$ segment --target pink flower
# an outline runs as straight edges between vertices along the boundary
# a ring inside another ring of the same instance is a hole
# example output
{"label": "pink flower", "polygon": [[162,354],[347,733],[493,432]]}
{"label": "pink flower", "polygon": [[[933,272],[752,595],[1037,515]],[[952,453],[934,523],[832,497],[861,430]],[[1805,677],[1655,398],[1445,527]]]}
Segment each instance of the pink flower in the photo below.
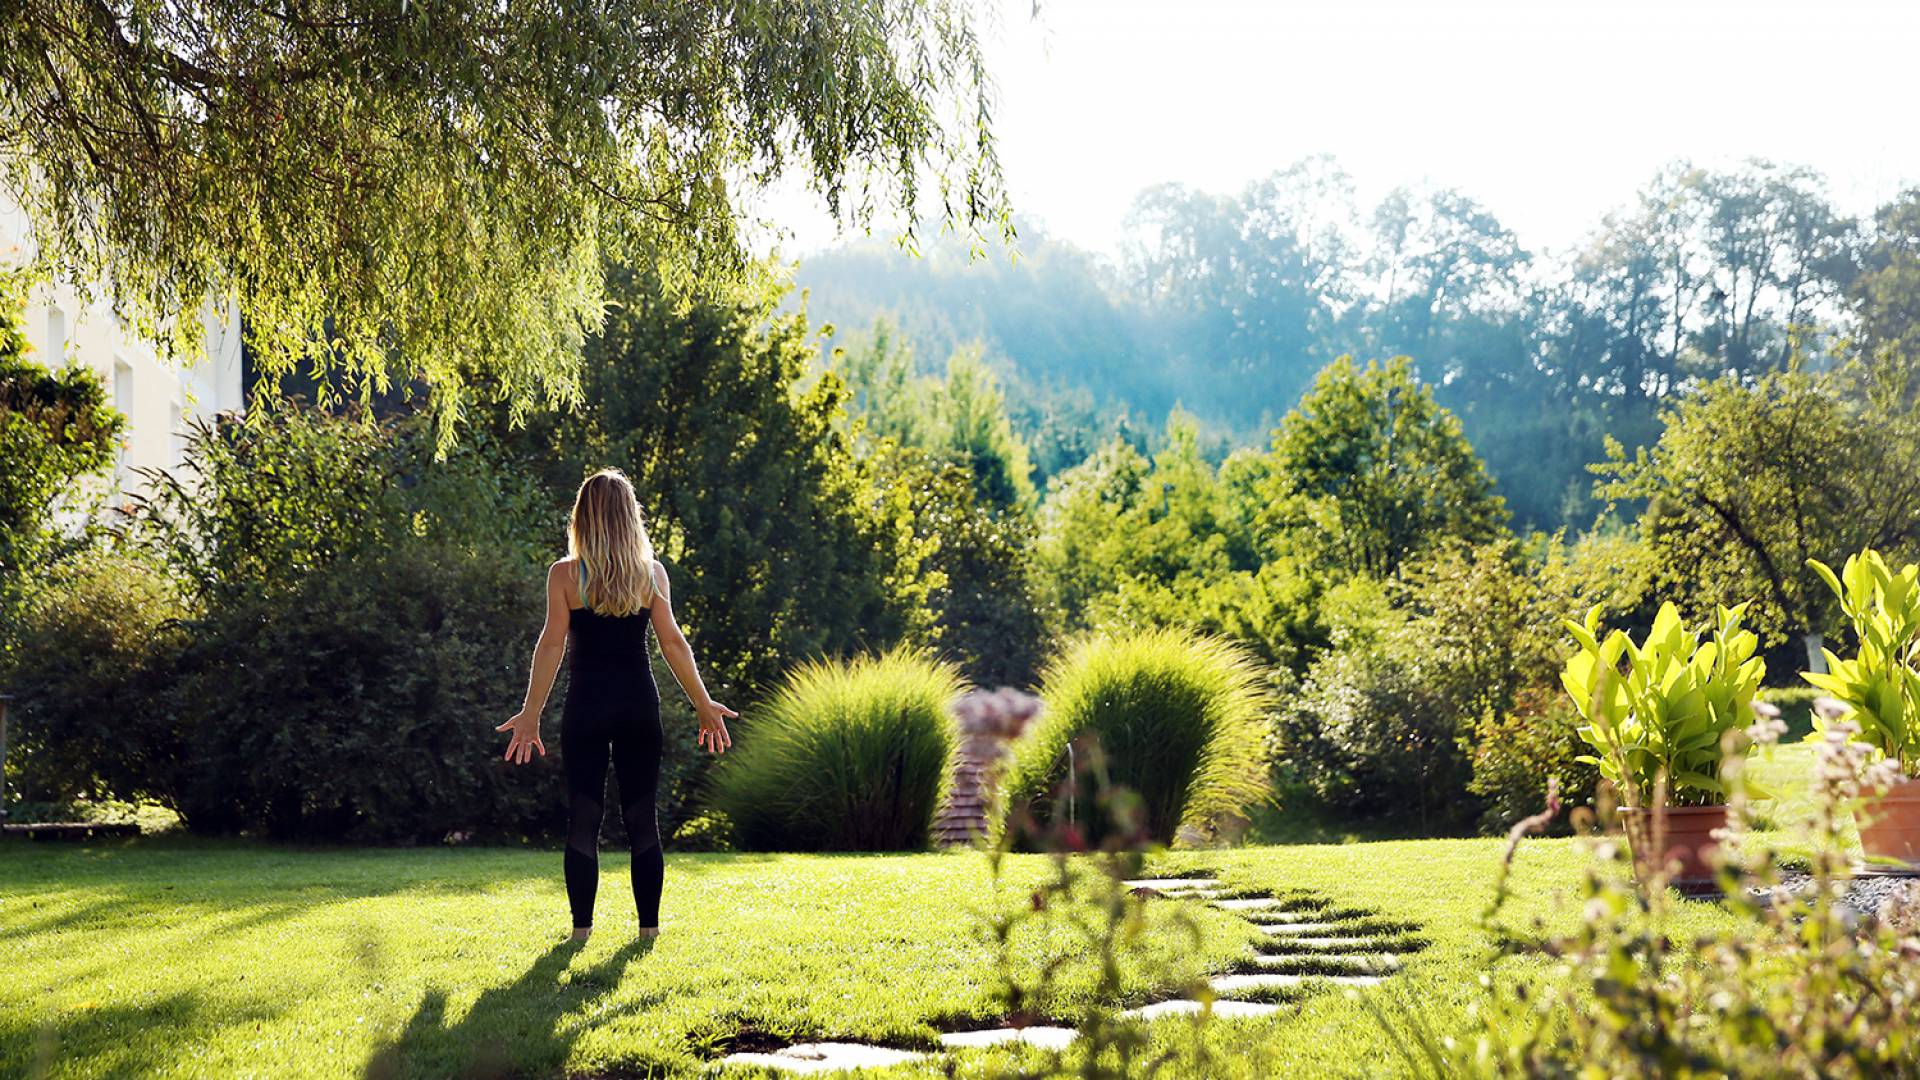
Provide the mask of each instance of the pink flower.
{"label": "pink flower", "polygon": [[1897,785],[1906,778],[1898,759],[1884,758],[1870,765],[1862,775],[1863,786],[1884,791]]}
{"label": "pink flower", "polygon": [[1784,720],[1780,718],[1777,708],[1771,716],[1763,716],[1755,721],[1747,730],[1747,734],[1754,744],[1761,746],[1770,746],[1776,744],[1788,732],[1788,726]]}

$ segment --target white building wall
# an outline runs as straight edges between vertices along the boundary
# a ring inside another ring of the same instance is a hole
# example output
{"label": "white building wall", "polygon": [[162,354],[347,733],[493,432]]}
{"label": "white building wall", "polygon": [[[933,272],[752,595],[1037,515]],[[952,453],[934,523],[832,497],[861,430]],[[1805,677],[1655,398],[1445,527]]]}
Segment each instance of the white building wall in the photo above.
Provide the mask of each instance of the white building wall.
{"label": "white building wall", "polygon": [[[189,367],[163,362],[152,344],[125,330],[104,301],[86,303],[68,282],[40,284],[31,295],[25,316],[34,358],[55,368],[69,358],[97,372],[115,405],[129,418],[114,483],[126,493],[141,489],[136,470],[146,468],[170,469],[180,464],[187,419],[244,409],[239,317],[234,304],[206,302],[198,316],[206,335],[206,358]],[[33,256],[32,239],[25,215],[0,192],[0,264],[22,265]]]}

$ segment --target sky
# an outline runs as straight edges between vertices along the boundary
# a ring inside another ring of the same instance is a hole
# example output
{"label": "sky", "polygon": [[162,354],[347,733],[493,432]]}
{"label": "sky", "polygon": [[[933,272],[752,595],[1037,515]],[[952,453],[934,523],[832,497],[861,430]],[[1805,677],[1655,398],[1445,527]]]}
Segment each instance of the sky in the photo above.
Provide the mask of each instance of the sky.
{"label": "sky", "polygon": [[[1862,214],[1920,178],[1920,144],[1908,119],[1920,38],[1920,2],[1885,0],[1668,0],[1423,0],[1270,0],[1043,0],[1037,19],[1030,0],[1005,0],[989,55],[999,88],[998,135],[1015,214],[1081,246],[1110,254],[1118,248],[1127,205],[1140,188],[1167,180],[1225,194],[1307,155],[1330,154],[1354,177],[1363,208],[1399,184],[1452,186],[1482,202],[1536,252],[1574,245],[1671,160],[1721,167],[1755,156],[1820,169],[1842,211]],[[785,189],[769,194],[764,211],[789,232],[781,250],[798,256],[846,239],[804,191]],[[899,223],[882,221],[875,234],[896,235]]]}

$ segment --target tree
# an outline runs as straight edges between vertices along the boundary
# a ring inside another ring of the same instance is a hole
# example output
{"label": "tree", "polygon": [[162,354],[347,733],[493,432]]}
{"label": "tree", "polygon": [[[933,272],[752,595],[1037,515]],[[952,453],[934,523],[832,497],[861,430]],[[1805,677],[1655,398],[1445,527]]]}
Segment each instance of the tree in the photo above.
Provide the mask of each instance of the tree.
{"label": "tree", "polygon": [[1153,589],[1216,580],[1235,570],[1253,570],[1258,564],[1247,523],[1237,522],[1213,467],[1200,455],[1192,420],[1178,413],[1167,422],[1167,447],[1150,459],[1123,440],[1115,439],[1083,464],[1063,474],[1044,507],[1037,558],[1049,605],[1058,611],[1067,632],[1093,628],[1110,618],[1110,608],[1130,582]]}
{"label": "tree", "polygon": [[8,145],[0,171],[30,221],[40,259],[109,297],[121,318],[175,357],[199,355],[195,314],[209,294],[235,297],[258,368],[270,377],[306,366],[344,373],[363,395],[414,381],[433,394],[447,436],[482,374],[519,415],[536,402],[578,401],[581,340],[601,325],[604,260],[653,265],[675,293],[748,270],[735,220],[739,192],[797,170],[839,219],[863,226],[886,201],[914,214],[931,171],[944,219],[973,231],[1007,224],[980,38],[981,13],[963,0],[855,0],[799,5],[773,0],[714,5],[645,0],[573,4],[340,0],[322,6],[221,0],[22,0],[0,14],[0,128]]}
{"label": "tree", "polygon": [[922,450],[885,444],[876,449],[876,471],[909,497],[916,535],[931,545],[922,566],[936,584],[928,594],[939,652],[953,659],[973,684],[985,687],[1030,685],[1044,657],[1047,633],[1033,572],[1034,527],[1030,514],[996,509],[979,495],[974,474],[962,466],[941,461]]}
{"label": "tree", "polygon": [[932,545],[916,536],[910,494],[857,456],[845,419],[846,388],[832,372],[815,374],[818,353],[804,315],[775,313],[781,295],[769,288],[746,289],[681,310],[663,282],[649,272],[618,270],[609,279],[618,304],[587,353],[584,408],[538,419],[513,439],[529,458],[549,460],[549,486],[569,493],[587,471],[611,464],[632,477],[657,547],[675,582],[676,608],[719,684],[736,686],[743,697],[767,688],[795,661],[926,641],[931,632],[927,593],[943,583],[923,567]]}
{"label": "tree", "polygon": [[1453,414],[1435,402],[1432,389],[1418,380],[1407,357],[1360,367],[1344,356],[1322,371],[1309,391],[1275,431],[1264,480],[1266,503],[1260,520],[1271,541],[1279,534],[1298,538],[1286,542],[1303,550],[1319,550],[1325,559],[1348,573],[1387,577],[1420,552],[1449,540],[1477,544],[1493,539],[1505,528],[1506,509]]}
{"label": "tree", "polygon": [[1692,598],[1695,611],[1752,599],[1754,626],[1777,635],[1791,633],[1803,637],[1810,666],[1819,671],[1822,634],[1836,622],[1830,591],[1806,563],[1813,557],[1833,565],[1866,546],[1893,553],[1913,551],[1920,542],[1920,419],[1908,408],[1879,408],[1838,394],[1839,380],[1790,370],[1748,384],[1727,376],[1684,398],[1663,414],[1664,429],[1656,446],[1630,455],[1615,441],[1596,490],[1605,498],[1648,500],[1640,525],[1657,558],[1664,585]]}
{"label": "tree", "polygon": [[1035,573],[1046,609],[1063,631],[1136,629],[1142,626],[1177,627],[1237,640],[1274,667],[1297,667],[1305,663],[1305,650],[1326,641],[1317,602],[1326,582],[1305,561],[1284,550],[1261,550],[1255,539],[1253,500],[1260,463],[1249,454],[1236,455],[1216,470],[1200,451],[1197,427],[1189,416],[1177,413],[1168,420],[1163,448],[1150,459],[1123,440],[1114,440],[1082,465],[1063,473],[1042,509],[1040,535],[1035,548]]}
{"label": "tree", "polygon": [[1899,397],[1910,403],[1920,399],[1920,189],[1910,189],[1877,211],[1871,238],[1863,251],[1860,271],[1850,284],[1848,298],[1858,322],[1858,350],[1868,364],[1881,370],[1881,381],[1888,382]]}
{"label": "tree", "polygon": [[852,347],[833,350],[831,367],[848,389],[847,412],[860,423],[862,436],[871,441],[891,441],[903,446],[926,447],[932,443],[937,422],[929,402],[935,391],[931,378],[916,373],[913,346],[902,341],[890,319],[877,319],[869,332]]}
{"label": "tree", "polygon": [[1812,171],[1753,160],[1733,172],[1713,172],[1680,161],[1663,170],[1625,211],[1609,216],[1592,242],[1574,259],[1567,286],[1552,299],[1547,319],[1547,362],[1568,390],[1584,394],[1658,398],[1725,373],[1753,375],[1787,365],[1797,334],[1813,321],[1849,278],[1853,226],[1827,203],[1822,179]]}
{"label": "tree", "polygon": [[956,352],[949,360],[946,379],[937,401],[945,450],[970,472],[981,502],[997,510],[1029,512],[1037,496],[1031,480],[1032,469],[1026,444],[1012,428],[996,377],[981,361],[977,350]]}
{"label": "tree", "polygon": [[1500,376],[1483,368],[1487,360],[1512,356],[1510,351],[1489,358],[1484,348],[1462,349],[1451,347],[1463,328],[1480,323],[1502,324],[1519,310],[1528,293],[1520,278],[1530,257],[1512,233],[1473,199],[1450,189],[1419,193],[1398,188],[1384,199],[1372,218],[1374,249],[1368,268],[1375,296],[1356,312],[1363,313],[1371,347],[1384,355],[1414,355],[1446,381],[1465,376],[1484,387]]}
{"label": "tree", "polygon": [[1145,190],[1136,199],[1128,216],[1127,278],[1136,296],[1163,315],[1166,351],[1208,377],[1182,400],[1188,406],[1220,411],[1241,423],[1268,423],[1275,407],[1297,395],[1312,367],[1321,362],[1323,341],[1349,291],[1347,218],[1351,213],[1351,180],[1327,158],[1308,158],[1253,184],[1236,197],[1222,197],[1167,183]]}
{"label": "tree", "polygon": [[71,361],[54,371],[29,359],[23,320],[26,278],[18,273],[0,275],[0,614],[4,614],[26,580],[26,569],[42,560],[57,509],[72,496],[83,479],[103,472],[112,464],[126,418],[108,404],[102,380],[89,369]]}

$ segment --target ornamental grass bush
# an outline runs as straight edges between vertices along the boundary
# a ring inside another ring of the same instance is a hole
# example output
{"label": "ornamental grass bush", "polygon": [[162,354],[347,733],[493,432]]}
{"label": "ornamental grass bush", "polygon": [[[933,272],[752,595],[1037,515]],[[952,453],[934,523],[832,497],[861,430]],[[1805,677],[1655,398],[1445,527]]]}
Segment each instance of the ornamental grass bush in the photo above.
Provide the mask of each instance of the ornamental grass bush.
{"label": "ornamental grass bush", "polygon": [[949,710],[965,688],[957,667],[905,648],[844,662],[809,662],[790,673],[770,699],[750,710],[738,727],[735,747],[720,763],[712,777],[710,808],[732,823],[735,843],[749,850],[844,851],[898,851],[923,847],[950,776],[950,761],[957,739]]}
{"label": "ornamental grass bush", "polygon": [[1156,842],[1171,843],[1178,836],[1211,837],[1268,795],[1268,696],[1262,671],[1240,648],[1224,641],[1167,628],[1083,639],[1055,659],[1043,672],[1040,691],[1045,711],[1014,747],[1014,757],[1003,782],[1008,811],[1044,818],[1051,813],[1049,795],[1068,774],[1070,745],[1097,742],[1111,782],[1139,795],[1146,831]]}

